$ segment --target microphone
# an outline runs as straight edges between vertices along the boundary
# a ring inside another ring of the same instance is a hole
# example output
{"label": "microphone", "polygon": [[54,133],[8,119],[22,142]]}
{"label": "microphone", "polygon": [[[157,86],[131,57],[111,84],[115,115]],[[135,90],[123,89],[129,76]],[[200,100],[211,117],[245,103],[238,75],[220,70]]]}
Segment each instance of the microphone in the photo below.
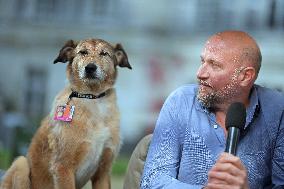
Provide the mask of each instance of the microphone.
{"label": "microphone", "polygon": [[234,102],[236,103],[232,103],[229,107],[226,116],[225,124],[226,128],[228,131],[228,136],[227,136],[225,152],[229,153],[233,155],[236,155],[237,145],[239,140],[240,132],[241,131],[243,130],[246,120],[246,110],[245,105],[239,102]]}

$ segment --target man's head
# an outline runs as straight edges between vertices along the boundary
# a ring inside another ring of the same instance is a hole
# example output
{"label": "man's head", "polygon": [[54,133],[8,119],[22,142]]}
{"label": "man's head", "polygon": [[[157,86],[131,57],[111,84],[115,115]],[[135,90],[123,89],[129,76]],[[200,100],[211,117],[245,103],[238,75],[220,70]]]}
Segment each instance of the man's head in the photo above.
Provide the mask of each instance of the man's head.
{"label": "man's head", "polygon": [[219,104],[229,104],[235,101],[247,102],[250,90],[256,80],[261,64],[261,53],[256,41],[245,32],[237,31],[224,31],[214,35],[207,40],[201,55],[201,65],[197,73],[197,77],[200,84],[198,95],[199,100],[208,108],[218,108]]}

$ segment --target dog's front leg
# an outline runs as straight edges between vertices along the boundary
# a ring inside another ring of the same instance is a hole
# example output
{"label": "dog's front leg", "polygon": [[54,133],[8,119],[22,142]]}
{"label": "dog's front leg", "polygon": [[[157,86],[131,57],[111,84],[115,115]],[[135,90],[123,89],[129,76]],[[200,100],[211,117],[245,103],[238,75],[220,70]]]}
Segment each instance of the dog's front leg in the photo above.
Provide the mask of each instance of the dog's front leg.
{"label": "dog's front leg", "polygon": [[92,189],[110,189],[111,187],[111,182],[110,178],[111,168],[112,162],[114,157],[112,152],[111,149],[108,148],[104,150],[102,158],[100,163],[98,169],[93,177],[91,178],[92,182]]}
{"label": "dog's front leg", "polygon": [[55,188],[56,189],[75,189],[75,182],[74,171],[67,166],[60,163],[56,163],[54,166],[53,173],[53,177]]}

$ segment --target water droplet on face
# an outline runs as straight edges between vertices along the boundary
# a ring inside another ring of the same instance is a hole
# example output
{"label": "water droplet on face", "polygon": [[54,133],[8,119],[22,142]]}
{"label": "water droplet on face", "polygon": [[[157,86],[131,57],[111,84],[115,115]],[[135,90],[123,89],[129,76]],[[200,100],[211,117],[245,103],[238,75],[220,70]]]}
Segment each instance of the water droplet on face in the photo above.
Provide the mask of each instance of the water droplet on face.
{"label": "water droplet on face", "polygon": [[239,74],[240,70],[242,70],[242,66],[241,68],[236,68],[228,84],[224,86],[224,87],[220,89],[215,89],[213,86],[211,90],[206,90],[205,88],[201,87],[199,88],[198,93],[198,98],[201,103],[206,107],[209,108],[213,108],[220,103],[225,103],[233,98],[238,95],[239,91],[238,89],[239,89],[238,85],[237,78]]}

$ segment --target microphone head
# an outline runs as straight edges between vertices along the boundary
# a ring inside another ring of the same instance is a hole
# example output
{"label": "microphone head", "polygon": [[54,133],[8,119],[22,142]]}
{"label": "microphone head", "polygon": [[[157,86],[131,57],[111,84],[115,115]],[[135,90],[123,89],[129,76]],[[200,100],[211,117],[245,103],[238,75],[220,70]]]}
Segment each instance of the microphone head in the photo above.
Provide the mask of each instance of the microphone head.
{"label": "microphone head", "polygon": [[246,110],[245,105],[239,102],[234,102],[236,103],[232,103],[229,107],[226,116],[225,125],[228,130],[230,126],[231,127],[235,127],[241,129],[239,130],[243,130],[244,127],[246,122]]}

